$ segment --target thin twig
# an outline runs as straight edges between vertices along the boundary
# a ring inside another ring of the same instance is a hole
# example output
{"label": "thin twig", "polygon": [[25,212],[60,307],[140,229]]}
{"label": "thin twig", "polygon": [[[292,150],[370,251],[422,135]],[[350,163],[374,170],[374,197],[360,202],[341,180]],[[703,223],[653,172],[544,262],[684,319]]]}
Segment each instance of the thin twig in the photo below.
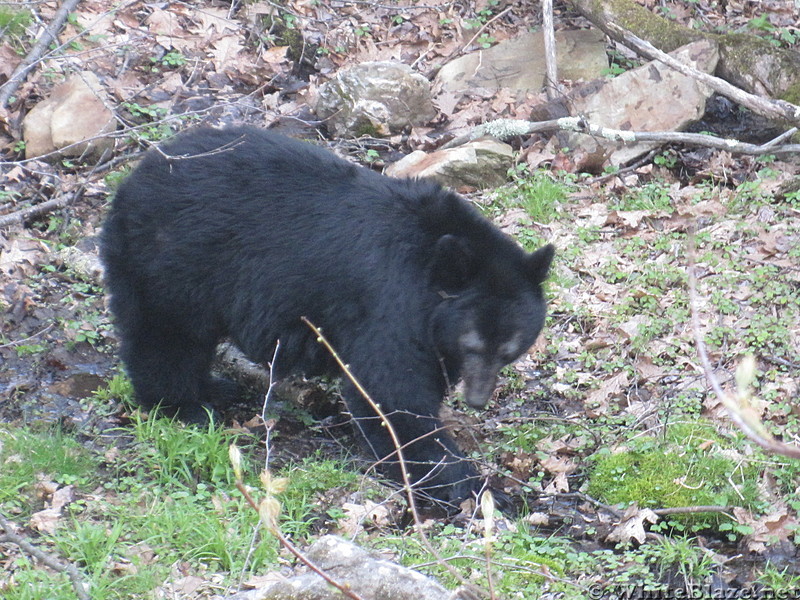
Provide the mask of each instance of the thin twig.
{"label": "thin twig", "polygon": [[651,509],[656,515],[665,516],[679,514],[714,513],[722,513],[729,512],[732,507],[728,506],[706,505],[674,507],[655,509]]}
{"label": "thin twig", "polygon": [[[356,378],[348,367],[317,326],[305,317],[301,317],[302,321],[314,332],[318,340],[331,355],[358,392],[367,402],[385,425],[388,432],[396,449],[397,457],[403,482],[403,487],[408,499],[410,512],[414,521],[415,529],[427,551],[456,578],[464,585],[468,585],[466,579],[454,568],[442,560],[440,555],[433,546],[425,533],[424,528],[417,509],[415,495],[405,461],[403,452],[404,446],[401,442],[393,426],[380,406],[371,397],[367,391]],[[485,590],[479,590],[484,594],[489,595]]]}
{"label": "thin twig", "polygon": [[[262,523],[268,528],[271,534],[275,536],[284,547],[306,566],[347,597],[353,600],[366,600],[351,589],[345,584],[341,584],[329,575],[300,551],[282,532],[279,528],[271,526],[269,523],[262,519]],[[245,498],[248,503],[256,512],[260,514],[259,507],[242,481],[237,478],[236,483],[237,488]]]}
{"label": "thin twig", "polygon": [[698,301],[694,268],[694,239],[690,237],[690,245],[688,253],[688,279],[691,322],[698,354],[707,380],[720,401],[727,410],[732,420],[749,439],[769,452],[793,458],[800,458],[800,447],[795,446],[778,441],[772,437],[752,410],[726,393],[714,373],[714,369],[709,358],[701,330],[699,312],[697,308]]}
{"label": "thin twig", "polygon": [[54,327],[53,323],[49,324],[41,330],[25,338],[10,341],[10,342],[0,345],[0,349],[4,349],[28,342],[42,335]]}
{"label": "thin twig", "polygon": [[0,536],[0,541],[9,542],[15,544],[23,551],[30,555],[43,564],[58,572],[62,572],[66,573],[71,582],[76,595],[79,600],[91,600],[84,585],[82,576],[76,567],[42,551],[16,533],[11,523],[0,514],[0,526],[5,531],[4,535]]}
{"label": "thin twig", "polygon": [[264,469],[268,470],[269,466],[271,450],[270,439],[271,426],[266,417],[266,411],[271,399],[272,393],[276,384],[274,377],[274,371],[280,347],[280,340],[276,340],[275,348],[271,362],[268,364],[269,370],[269,377],[268,388],[264,400],[260,417],[266,429],[265,446],[266,453],[265,454]]}

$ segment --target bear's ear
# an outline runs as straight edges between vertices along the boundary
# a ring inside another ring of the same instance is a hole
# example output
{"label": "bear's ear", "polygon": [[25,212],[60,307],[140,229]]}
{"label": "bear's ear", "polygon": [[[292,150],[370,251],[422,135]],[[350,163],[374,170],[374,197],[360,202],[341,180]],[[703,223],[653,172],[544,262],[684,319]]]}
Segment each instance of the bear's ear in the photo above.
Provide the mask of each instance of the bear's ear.
{"label": "bear's ear", "polygon": [[470,281],[475,270],[475,257],[466,240],[450,234],[446,234],[439,238],[434,246],[431,264],[431,275],[433,283],[448,292],[454,292],[464,288]]}
{"label": "bear's ear", "polygon": [[542,283],[547,277],[550,266],[554,255],[555,249],[551,243],[538,249],[527,257],[527,263],[528,275],[531,281],[535,284]]}

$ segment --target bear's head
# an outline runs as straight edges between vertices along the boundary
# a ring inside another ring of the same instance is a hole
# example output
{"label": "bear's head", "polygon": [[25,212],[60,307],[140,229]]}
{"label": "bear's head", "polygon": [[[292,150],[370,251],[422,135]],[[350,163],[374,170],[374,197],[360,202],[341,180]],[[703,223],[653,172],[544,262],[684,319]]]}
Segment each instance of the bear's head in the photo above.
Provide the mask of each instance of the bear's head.
{"label": "bear's head", "polygon": [[493,394],[500,370],[520,357],[536,340],[544,323],[546,308],[542,285],[547,276],[554,253],[554,246],[548,245],[528,254],[505,238],[500,246],[475,243],[464,237],[448,234],[439,238],[434,249],[431,264],[432,283],[441,299],[433,313],[432,324],[433,343],[445,366],[451,384],[462,377],[465,385],[464,397],[467,404],[476,408],[482,408]]}

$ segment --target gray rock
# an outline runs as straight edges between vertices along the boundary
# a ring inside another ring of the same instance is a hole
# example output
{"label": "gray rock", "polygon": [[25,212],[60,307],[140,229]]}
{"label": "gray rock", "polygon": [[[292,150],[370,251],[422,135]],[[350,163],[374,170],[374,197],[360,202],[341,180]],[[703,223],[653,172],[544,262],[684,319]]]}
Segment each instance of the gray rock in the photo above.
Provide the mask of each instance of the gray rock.
{"label": "gray rock", "polygon": [[[571,111],[574,116],[582,116],[595,125],[616,129],[636,131],[680,131],[704,114],[706,100],[712,95],[712,89],[692,78],[677,72],[656,60],[611,79],[603,80],[580,90],[571,99]],[[657,143],[624,144],[577,134],[563,134],[560,144],[573,148],[579,148],[591,155],[597,155],[597,163],[607,160],[615,166],[629,161],[656,147]],[[685,45],[670,54],[681,62],[706,73],[713,73],[719,56],[716,44],[706,39]]]}
{"label": "gray rock", "polygon": [[387,167],[386,172],[389,176],[418,178],[428,177],[436,180],[446,186],[456,188],[466,184],[477,188],[497,187],[507,182],[507,173],[513,162],[513,149],[507,144],[491,139],[479,139],[457,147],[438,151],[428,154],[422,151],[413,152],[397,162]]}
{"label": "gray rock", "polygon": [[[326,535],[317,540],[308,550],[307,557],[335,581],[348,587],[359,596],[373,600],[452,600],[463,596],[458,593],[452,594],[439,584],[421,574],[386,560],[373,557],[353,543],[332,535]],[[226,600],[337,600],[345,597],[316,573],[308,573],[273,582],[264,588],[229,596]]]}
{"label": "gray rock", "polygon": [[70,76],[66,81],[56,86],[49,97],[36,105],[26,116],[23,122],[23,135],[27,158],[41,156],[59,150],[61,155],[75,157],[85,155],[99,156],[104,150],[113,146],[113,140],[103,135],[114,130],[116,125],[113,113],[107,108],[105,92],[96,75],[88,70]]}
{"label": "gray rock", "polygon": [[[484,50],[473,52],[449,62],[438,72],[437,81],[443,91],[462,91],[477,87],[493,89],[507,88],[514,90],[538,92],[543,88],[546,73],[543,35],[541,31],[527,33]],[[605,35],[600,31],[595,29],[556,31],[557,66],[559,78],[568,80],[591,79],[599,77],[608,64],[605,48]]]}
{"label": "gray rock", "polygon": [[326,119],[329,130],[338,137],[357,137],[362,135],[383,136],[402,131],[405,127],[425,124],[436,116],[436,111],[431,100],[430,85],[427,79],[403,63],[387,61],[363,63],[341,71],[331,80],[321,86],[314,109],[319,118]]}

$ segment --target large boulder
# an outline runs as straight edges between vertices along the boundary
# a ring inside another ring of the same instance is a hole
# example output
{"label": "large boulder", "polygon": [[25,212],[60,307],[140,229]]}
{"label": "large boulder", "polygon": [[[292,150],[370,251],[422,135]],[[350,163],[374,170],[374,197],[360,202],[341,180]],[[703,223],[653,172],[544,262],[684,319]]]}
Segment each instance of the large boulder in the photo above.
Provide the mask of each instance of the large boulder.
{"label": "large boulder", "polygon": [[423,125],[437,115],[431,99],[430,85],[426,78],[415,72],[408,66],[400,62],[386,61],[363,63],[342,71],[320,88],[314,110],[320,118],[327,120],[328,129],[337,137],[357,137],[363,135],[384,136],[399,132],[409,126]]}
{"label": "large boulder", "polygon": [[36,105],[26,116],[23,122],[23,136],[27,158],[37,157],[57,151],[63,156],[98,156],[105,150],[113,146],[113,140],[105,135],[117,128],[113,113],[107,106],[105,91],[96,75],[89,71],[83,71],[72,75],[65,81],[54,88],[50,96]]}
{"label": "large boulder", "polygon": [[[571,96],[570,108],[573,115],[585,117],[593,125],[614,129],[637,131],[681,131],[704,114],[706,101],[713,92],[708,86],[657,61],[653,61],[613,78],[596,82],[579,89]],[[594,157],[593,162],[599,165],[606,161],[614,165],[623,164],[657,147],[657,143],[626,144],[579,134],[562,134],[559,145],[581,150]],[[680,62],[706,73],[714,73],[719,56],[716,44],[705,39],[684,46],[669,54]]]}
{"label": "large boulder", "polygon": [[492,139],[479,139],[454,148],[439,150],[429,154],[419,150],[411,153],[399,161],[387,167],[386,173],[393,177],[431,178],[448,187],[458,188],[465,185],[478,188],[497,187],[507,182],[509,170],[513,164],[513,150],[508,144]]}
{"label": "large boulder", "polygon": [[[320,538],[307,550],[306,557],[331,578],[362,598],[373,600],[459,600],[475,596],[462,594],[461,588],[451,593],[437,582],[417,572],[381,558],[372,556],[353,543],[333,535],[327,535]],[[343,594],[316,573],[310,572],[287,578],[278,578],[264,587],[226,597],[225,600],[338,600],[344,598]]]}
{"label": "large boulder", "polygon": [[[437,76],[437,81],[443,91],[459,92],[477,87],[493,89],[503,88],[538,93],[544,85],[546,70],[543,34],[539,31],[525,33],[515,38],[501,42],[490,48],[476,51],[453,60],[442,67]],[[608,66],[604,33],[595,29],[556,31],[557,64],[559,79],[587,80],[599,77]]]}

